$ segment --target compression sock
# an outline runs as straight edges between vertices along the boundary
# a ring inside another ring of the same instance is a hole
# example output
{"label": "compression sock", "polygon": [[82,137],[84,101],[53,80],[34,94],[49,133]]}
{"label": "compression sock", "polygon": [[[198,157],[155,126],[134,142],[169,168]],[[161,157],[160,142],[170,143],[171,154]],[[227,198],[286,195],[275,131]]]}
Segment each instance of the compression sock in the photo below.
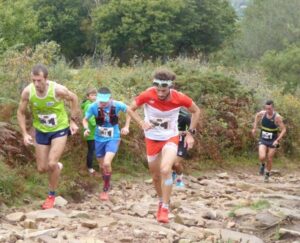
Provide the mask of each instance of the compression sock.
{"label": "compression sock", "polygon": [[110,187],[110,185],[111,173],[104,173],[103,176],[103,182],[104,180],[103,189],[104,191],[108,191]]}

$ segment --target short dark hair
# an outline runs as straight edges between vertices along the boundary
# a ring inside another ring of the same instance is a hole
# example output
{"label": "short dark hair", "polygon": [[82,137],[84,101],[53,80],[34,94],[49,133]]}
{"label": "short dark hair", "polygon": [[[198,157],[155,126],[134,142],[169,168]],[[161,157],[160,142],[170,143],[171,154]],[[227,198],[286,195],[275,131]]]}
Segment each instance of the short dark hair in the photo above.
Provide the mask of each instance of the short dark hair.
{"label": "short dark hair", "polygon": [[97,89],[95,88],[89,88],[88,90],[87,88],[86,95],[87,96],[89,96],[91,94],[97,94]]}
{"label": "short dark hair", "polygon": [[165,68],[161,68],[157,69],[154,73],[153,77],[155,78],[153,79],[165,80],[169,80],[173,81],[177,78],[176,77],[175,73]]}
{"label": "short dark hair", "polygon": [[106,87],[101,87],[98,91],[98,93],[103,94],[111,94],[111,91]]}
{"label": "short dark hair", "polygon": [[35,75],[40,75],[41,71],[43,74],[44,78],[47,78],[48,76],[48,71],[46,67],[47,66],[45,66],[42,64],[38,64],[34,66],[33,66],[32,70],[32,74]]}
{"label": "short dark hair", "polygon": [[265,103],[265,105],[270,105],[274,106],[274,104],[273,100],[267,100]]}

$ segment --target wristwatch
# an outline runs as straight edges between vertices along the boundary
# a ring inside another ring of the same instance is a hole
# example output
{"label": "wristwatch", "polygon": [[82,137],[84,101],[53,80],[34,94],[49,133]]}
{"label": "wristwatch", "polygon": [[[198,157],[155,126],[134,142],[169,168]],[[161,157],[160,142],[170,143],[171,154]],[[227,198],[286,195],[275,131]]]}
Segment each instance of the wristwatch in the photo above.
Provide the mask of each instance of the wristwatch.
{"label": "wristwatch", "polygon": [[195,135],[197,130],[195,128],[193,129],[189,129],[188,131],[191,135]]}

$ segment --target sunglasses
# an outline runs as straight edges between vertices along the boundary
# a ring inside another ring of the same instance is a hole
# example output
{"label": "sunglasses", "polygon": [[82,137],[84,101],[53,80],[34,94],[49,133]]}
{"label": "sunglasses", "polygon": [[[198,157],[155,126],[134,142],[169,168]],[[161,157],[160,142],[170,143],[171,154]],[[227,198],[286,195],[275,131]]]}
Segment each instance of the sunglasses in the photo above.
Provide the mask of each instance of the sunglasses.
{"label": "sunglasses", "polygon": [[173,83],[172,82],[171,80],[162,80],[154,79],[153,82],[153,86],[166,88],[167,87],[171,87]]}

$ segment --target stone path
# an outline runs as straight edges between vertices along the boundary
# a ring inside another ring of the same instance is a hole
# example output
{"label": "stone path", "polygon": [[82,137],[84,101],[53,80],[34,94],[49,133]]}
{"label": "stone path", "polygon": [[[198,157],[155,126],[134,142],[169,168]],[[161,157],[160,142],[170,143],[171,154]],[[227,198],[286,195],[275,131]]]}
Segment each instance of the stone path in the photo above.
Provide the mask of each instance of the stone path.
{"label": "stone path", "polygon": [[150,180],[135,182],[122,181],[116,184],[110,194],[111,200],[107,202],[99,202],[97,193],[88,195],[83,203],[71,203],[58,196],[55,208],[47,210],[35,210],[41,202],[21,208],[9,209],[1,213],[0,224],[0,242],[18,243],[25,242],[43,242],[52,243],[67,242],[71,243],[132,242],[164,243],[171,242],[187,243],[192,242],[246,242],[252,243],[271,242],[300,242],[300,178],[299,174],[280,175],[276,170],[269,183],[264,183],[262,177],[244,173],[222,173],[199,177],[185,176],[186,189],[174,188],[171,204],[171,219],[169,224],[163,224],[157,223],[154,216],[157,208],[157,200]]}

